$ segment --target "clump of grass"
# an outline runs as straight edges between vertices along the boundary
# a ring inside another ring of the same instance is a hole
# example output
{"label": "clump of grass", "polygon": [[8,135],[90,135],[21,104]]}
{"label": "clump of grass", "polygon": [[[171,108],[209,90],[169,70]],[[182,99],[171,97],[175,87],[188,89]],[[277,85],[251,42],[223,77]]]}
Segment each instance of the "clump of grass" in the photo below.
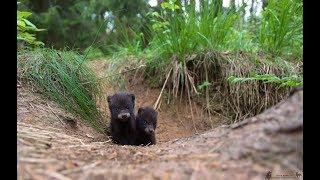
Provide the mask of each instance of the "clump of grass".
{"label": "clump of grass", "polygon": [[221,8],[221,4],[207,0],[204,0],[200,11],[197,11],[195,3],[191,3],[185,6],[183,10],[176,1],[169,1],[161,4],[162,8],[160,13],[155,12],[151,14],[154,16],[153,22],[154,37],[149,48],[154,50],[154,58],[147,59],[147,76],[151,77],[159,74],[163,74],[159,80],[167,82],[162,86],[168,86],[170,90],[169,90],[176,98],[179,94],[182,99],[183,93],[187,94],[190,106],[192,93],[197,93],[194,81],[194,76],[195,72],[190,69],[190,64],[195,64],[195,61],[191,60],[193,55],[206,49],[224,49],[228,41],[229,34],[232,33],[232,29],[236,24],[239,14],[237,11],[231,11],[223,12]]}
{"label": "clump of grass", "polygon": [[96,102],[100,95],[100,91],[96,75],[87,67],[83,56],[71,51],[60,51],[49,49],[36,49],[38,50],[23,52],[19,52],[18,57],[18,77],[26,80],[46,97],[55,102],[61,107],[87,123],[99,132],[103,132],[102,119],[102,115],[97,107]]}
{"label": "clump of grass", "polygon": [[303,4],[301,0],[281,0],[283,1],[270,0],[267,7],[263,12],[262,17],[261,24],[259,28],[258,38],[261,48],[268,52],[279,55],[282,54],[296,54],[300,56],[302,52],[303,39],[302,35],[303,27],[303,21],[302,17],[303,11]]}
{"label": "clump of grass", "polygon": [[168,59],[173,55],[178,55],[183,62],[183,55],[191,54],[206,49],[224,49],[229,43],[228,38],[239,17],[239,11],[231,11],[224,12],[219,8],[219,4],[212,2],[210,4],[208,0],[204,0],[200,11],[196,11],[196,6],[192,3],[186,5],[184,11],[181,10],[182,7],[176,5],[176,10],[169,9],[164,7],[160,14],[154,13],[155,18],[153,26],[154,28],[154,38],[151,44],[151,48],[158,49],[158,56],[163,58],[161,59],[169,64],[170,61],[162,59],[166,58]]}
{"label": "clump of grass", "polygon": [[83,53],[84,54],[86,55],[86,59],[91,60],[101,58],[105,56],[103,52],[98,48],[96,48],[89,46],[91,47],[86,48]]}
{"label": "clump of grass", "polygon": [[[157,49],[155,57],[147,62],[148,70],[153,76],[161,74],[161,81],[175,97],[185,94],[189,101],[194,97],[204,97],[204,107],[209,114],[216,112],[227,116],[236,121],[257,114],[278,102],[288,94],[290,88],[302,84],[302,75],[300,67],[294,68],[300,62],[289,63],[288,59],[282,59],[284,54],[294,54],[300,59],[298,51],[302,52],[302,7],[301,0],[285,0],[280,3],[274,1],[270,2],[258,24],[258,31],[249,30],[250,22],[244,21],[241,13],[244,7],[237,9],[221,10],[220,3],[204,0],[199,10],[195,9],[195,4],[191,3],[185,6],[182,13],[175,1],[167,1],[166,7],[172,7],[162,9],[161,13],[152,13],[156,17],[153,25],[156,33],[150,47],[152,49]],[[227,79],[236,81],[241,83],[232,83]],[[217,102],[223,104],[216,106]]]}
{"label": "clump of grass", "polygon": [[[161,93],[166,88],[173,97],[188,100],[192,114],[192,99],[197,98],[203,99],[204,109],[210,114],[217,113],[236,121],[255,115],[283,99],[288,93],[290,88],[302,84],[301,60],[302,46],[302,5],[301,0],[285,0],[280,3],[271,0],[262,17],[257,18],[258,22],[254,23],[244,20],[242,7],[235,9],[224,9],[218,1],[201,0],[202,6],[197,10],[194,0],[182,7],[180,1],[170,0],[162,2],[160,11],[150,13],[152,17],[153,38],[148,48],[142,51],[133,44],[127,44],[120,48],[127,52],[132,49],[139,54],[148,54],[148,58],[143,58],[147,66],[145,73],[148,80],[157,87],[162,87]],[[158,106],[161,92],[154,106]],[[292,61],[293,57],[298,61]],[[133,53],[122,53],[132,55]]]}
{"label": "clump of grass", "polygon": [[[250,53],[245,53],[241,52],[235,53],[223,53],[208,51],[196,61],[207,64],[207,71],[200,66],[196,66],[193,72],[199,72],[197,75],[197,81],[194,82],[202,85],[206,84],[205,88],[199,90],[199,92],[204,94],[207,101],[205,108],[210,111],[220,113],[234,121],[238,121],[248,117],[253,116],[274,105],[287,96],[292,87],[300,86],[302,83],[302,67],[295,64],[284,59],[281,59],[281,64],[277,61],[271,61],[268,57],[251,55]],[[222,104],[217,108],[211,104],[218,103]]]}
{"label": "clump of grass", "polygon": [[143,35],[142,33],[138,34],[131,29],[130,27],[126,27],[123,25],[119,24],[122,29],[119,33],[118,38],[122,40],[119,42],[114,42],[114,44],[108,47],[108,51],[112,52],[112,58],[115,60],[120,60],[126,57],[127,56],[133,56],[131,55],[140,56],[142,53],[142,45],[141,40]]}
{"label": "clump of grass", "polygon": [[286,87],[284,86],[291,87],[297,87],[302,85],[302,78],[295,75],[291,76],[284,77],[280,78],[273,74],[261,74],[263,75],[257,74],[251,75],[253,76],[243,78],[241,77],[230,76],[227,80],[234,84],[237,83],[243,83],[247,81],[261,81],[265,83],[271,83],[278,84],[280,88],[281,87]]}
{"label": "clump of grass", "polygon": [[137,56],[130,55],[132,56],[126,56],[124,57],[120,56],[116,56],[109,59],[108,60],[108,67],[106,70],[106,76],[105,80],[106,80],[108,84],[112,86],[114,90],[126,91],[126,83],[129,79],[133,80],[137,78],[142,77],[145,73],[145,63],[142,59],[135,57]]}

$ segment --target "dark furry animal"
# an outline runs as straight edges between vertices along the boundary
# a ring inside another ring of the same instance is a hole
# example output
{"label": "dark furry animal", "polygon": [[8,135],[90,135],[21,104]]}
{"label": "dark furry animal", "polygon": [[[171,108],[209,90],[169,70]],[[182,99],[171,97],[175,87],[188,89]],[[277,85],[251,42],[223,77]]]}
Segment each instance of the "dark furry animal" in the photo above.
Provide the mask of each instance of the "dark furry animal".
{"label": "dark furry animal", "polygon": [[134,145],[135,139],[135,128],[136,128],[134,111],[135,101],[135,95],[130,93],[123,92],[119,92],[111,96],[108,96],[107,99],[111,115],[110,128],[110,132],[113,142],[118,144],[125,145]]}
{"label": "dark furry animal", "polygon": [[157,126],[157,116],[158,114],[153,108],[149,107],[142,107],[138,109],[138,113],[136,117],[136,145],[151,145],[156,144],[155,131],[155,130]]}

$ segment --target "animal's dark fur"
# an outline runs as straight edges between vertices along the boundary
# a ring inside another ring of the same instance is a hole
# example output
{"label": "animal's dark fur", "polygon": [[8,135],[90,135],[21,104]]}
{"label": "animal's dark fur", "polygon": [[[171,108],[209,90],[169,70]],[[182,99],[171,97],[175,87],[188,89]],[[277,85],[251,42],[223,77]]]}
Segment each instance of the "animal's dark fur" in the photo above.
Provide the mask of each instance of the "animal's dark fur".
{"label": "animal's dark fur", "polygon": [[141,107],[140,109],[139,107],[138,113],[136,117],[136,145],[151,145],[156,144],[155,131],[155,130],[157,126],[157,116],[158,114],[153,108],[149,107]]}
{"label": "animal's dark fur", "polygon": [[127,145],[134,145],[135,139],[135,135],[134,137],[136,125],[135,122],[134,110],[135,102],[135,95],[133,94],[128,93],[124,92],[119,92],[107,98],[111,115],[110,127],[110,131],[112,138],[113,141],[118,144]]}

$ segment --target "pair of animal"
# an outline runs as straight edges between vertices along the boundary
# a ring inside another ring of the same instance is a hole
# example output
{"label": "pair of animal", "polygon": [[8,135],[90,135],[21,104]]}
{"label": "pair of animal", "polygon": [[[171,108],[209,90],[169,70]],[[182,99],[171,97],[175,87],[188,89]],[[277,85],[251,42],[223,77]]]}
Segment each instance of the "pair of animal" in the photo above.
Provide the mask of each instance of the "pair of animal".
{"label": "pair of animal", "polygon": [[154,109],[150,107],[139,107],[137,115],[134,114],[135,102],[135,95],[131,93],[123,92],[119,92],[114,94],[107,97],[107,99],[111,116],[110,127],[111,136],[114,143],[125,145],[149,145],[156,144],[155,131],[157,124],[157,117],[158,113]]}

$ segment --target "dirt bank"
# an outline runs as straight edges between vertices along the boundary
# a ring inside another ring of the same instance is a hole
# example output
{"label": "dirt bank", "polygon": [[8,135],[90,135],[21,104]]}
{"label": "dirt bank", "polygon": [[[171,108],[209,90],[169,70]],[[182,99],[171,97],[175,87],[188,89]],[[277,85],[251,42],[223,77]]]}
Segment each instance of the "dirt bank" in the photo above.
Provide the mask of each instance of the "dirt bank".
{"label": "dirt bank", "polygon": [[[192,118],[186,104],[182,103],[171,106],[162,106],[159,111],[160,124],[157,133],[159,144],[150,147],[120,146],[111,143],[109,138],[104,135],[96,133],[90,128],[59,108],[55,103],[42,99],[40,95],[23,86],[18,88],[17,131],[18,179],[165,179],[264,179],[268,174],[270,177],[284,174],[295,179],[297,174],[302,180],[303,140],[303,101],[303,92],[299,91],[286,100],[271,108],[259,115],[229,126],[221,126],[205,132],[199,127],[194,128],[193,122],[200,122],[201,118]],[[127,85],[128,90],[133,91],[137,97],[137,107],[153,104],[158,96],[160,89],[151,89],[140,81],[135,84]]]}

